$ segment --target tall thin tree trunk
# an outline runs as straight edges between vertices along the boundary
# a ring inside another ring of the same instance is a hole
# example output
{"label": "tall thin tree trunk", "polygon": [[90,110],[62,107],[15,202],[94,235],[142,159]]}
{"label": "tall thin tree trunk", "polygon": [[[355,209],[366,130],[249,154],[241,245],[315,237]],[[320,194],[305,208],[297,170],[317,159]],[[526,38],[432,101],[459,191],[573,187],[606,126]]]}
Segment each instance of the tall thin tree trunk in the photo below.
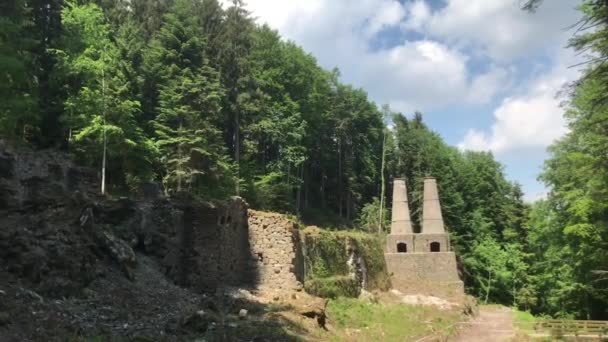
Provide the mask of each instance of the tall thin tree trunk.
{"label": "tall thin tree trunk", "polygon": [[[178,166],[177,173],[177,192],[181,192],[182,188],[182,179],[183,171],[182,167],[183,165],[181,160],[183,160],[182,149],[182,142],[178,143],[178,161],[177,168]],[[180,137],[183,133],[183,124],[181,119],[180,118],[180,123],[178,131],[179,131]]]}
{"label": "tall thin tree trunk", "polygon": [[309,171],[308,167],[304,163],[303,168],[303,185],[304,189],[303,200],[303,209],[304,211],[308,209],[309,197]]}
{"label": "tall thin tree trunk", "polygon": [[351,216],[353,208],[353,197],[351,192],[349,188],[347,191],[346,198],[346,218],[347,222],[350,222],[351,220]]}
{"label": "tall thin tree trunk", "polygon": [[[235,141],[235,157],[237,178],[236,181],[236,196],[240,195],[240,109],[238,101],[239,97],[238,88],[238,81],[240,77],[240,69],[236,39],[233,36],[233,51],[235,59],[236,67],[236,78],[234,86],[235,96]],[[235,9],[234,22],[234,26],[236,29],[239,18],[239,1],[233,0],[233,6]]]}
{"label": "tall thin tree trunk", "polygon": [[303,178],[303,163],[301,163],[299,167],[300,168],[299,175],[300,179],[298,183],[297,191],[296,204],[296,212],[298,217],[301,216],[301,201]]}
{"label": "tall thin tree trunk", "polygon": [[[235,115],[235,157],[237,177],[236,184],[236,195],[238,196],[240,193],[240,133],[240,117],[239,113],[238,104],[236,106],[237,109]],[[238,95],[237,100],[238,102]]]}
{"label": "tall thin tree trunk", "polygon": [[386,133],[384,129],[383,130],[383,138],[381,166],[381,186],[380,203],[379,218],[378,229],[378,233],[381,233],[383,229],[383,211],[385,187],[385,178],[384,174],[385,160],[385,153]]}
{"label": "tall thin tree trunk", "polygon": [[338,149],[338,189],[339,197],[338,195],[339,209],[339,217],[342,218],[343,206],[343,199],[342,178],[342,163],[341,142],[339,142]]}
{"label": "tall thin tree trunk", "polygon": [[489,297],[491,286],[492,273],[490,268],[488,271],[488,282],[484,304],[487,304]]}
{"label": "tall thin tree trunk", "polygon": [[106,116],[105,93],[105,74],[103,66],[102,69],[102,106],[103,128],[103,149],[102,166],[101,195],[105,195],[106,175],[106,165],[107,147],[106,124]]}
{"label": "tall thin tree trunk", "polygon": [[321,186],[320,190],[321,200],[321,205],[324,210],[326,207],[326,199],[325,194],[326,184],[326,172],[324,168],[323,168],[321,172]]}

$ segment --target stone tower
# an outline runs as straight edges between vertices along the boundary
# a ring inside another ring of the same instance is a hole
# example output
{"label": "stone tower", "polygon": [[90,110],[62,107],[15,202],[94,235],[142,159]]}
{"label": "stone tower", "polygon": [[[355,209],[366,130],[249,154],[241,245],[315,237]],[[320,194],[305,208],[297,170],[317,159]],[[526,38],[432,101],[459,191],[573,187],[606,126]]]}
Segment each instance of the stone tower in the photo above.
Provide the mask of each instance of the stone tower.
{"label": "stone tower", "polygon": [[391,225],[391,232],[387,239],[386,251],[392,253],[414,251],[414,236],[410,216],[405,179],[399,178],[395,178],[393,185],[393,199]]}
{"label": "stone tower", "polygon": [[393,190],[393,199],[391,231],[387,238],[385,257],[387,268],[392,277],[392,284],[394,288],[404,293],[432,295],[452,299],[460,299],[464,295],[463,284],[458,275],[457,271],[455,254],[450,250],[449,239],[444,226],[436,180],[428,176],[424,181],[423,209],[422,228],[420,233],[414,233],[412,229],[405,180],[400,178],[394,179]]}

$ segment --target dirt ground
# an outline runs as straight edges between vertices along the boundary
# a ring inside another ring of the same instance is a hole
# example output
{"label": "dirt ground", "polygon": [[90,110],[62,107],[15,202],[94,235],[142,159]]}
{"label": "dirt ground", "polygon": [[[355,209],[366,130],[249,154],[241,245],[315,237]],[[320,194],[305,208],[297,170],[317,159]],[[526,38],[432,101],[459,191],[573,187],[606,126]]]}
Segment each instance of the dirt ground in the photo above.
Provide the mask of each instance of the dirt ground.
{"label": "dirt ground", "polygon": [[464,325],[458,335],[449,340],[457,342],[483,342],[490,341],[494,342],[511,341],[515,336],[512,309],[500,306],[481,306],[477,317]]}

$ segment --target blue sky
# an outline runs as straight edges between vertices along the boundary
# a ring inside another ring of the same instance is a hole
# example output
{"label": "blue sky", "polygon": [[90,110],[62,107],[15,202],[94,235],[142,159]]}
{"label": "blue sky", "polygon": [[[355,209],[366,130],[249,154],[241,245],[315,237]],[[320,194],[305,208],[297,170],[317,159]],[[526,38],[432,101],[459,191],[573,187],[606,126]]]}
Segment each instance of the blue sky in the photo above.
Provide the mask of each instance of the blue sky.
{"label": "blue sky", "polygon": [[508,178],[521,184],[528,202],[541,197],[546,190],[536,179],[547,153],[546,147],[567,132],[560,103],[563,99],[555,97],[559,90],[578,77],[578,71],[571,67],[579,57],[565,47],[573,32],[567,29],[581,17],[575,9],[579,0],[549,0],[534,14],[521,11],[519,7],[523,0],[263,0],[248,0],[247,6],[259,23],[266,23],[314,55],[327,70],[336,66],[341,69],[343,81],[365,89],[377,105],[388,104],[395,110],[409,116],[416,110],[421,110],[428,125],[450,144],[463,149],[492,151],[504,165]]}

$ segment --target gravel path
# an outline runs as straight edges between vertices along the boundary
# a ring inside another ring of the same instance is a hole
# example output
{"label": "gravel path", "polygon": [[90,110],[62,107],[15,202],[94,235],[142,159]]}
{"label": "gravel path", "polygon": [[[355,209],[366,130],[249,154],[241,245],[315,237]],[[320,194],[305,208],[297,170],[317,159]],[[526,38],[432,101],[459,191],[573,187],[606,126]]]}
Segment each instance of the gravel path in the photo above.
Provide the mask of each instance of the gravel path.
{"label": "gravel path", "polygon": [[510,308],[494,306],[482,306],[477,317],[466,325],[459,334],[452,340],[458,342],[485,342],[490,341],[494,342],[509,341],[513,339],[515,335],[513,324],[513,314]]}

